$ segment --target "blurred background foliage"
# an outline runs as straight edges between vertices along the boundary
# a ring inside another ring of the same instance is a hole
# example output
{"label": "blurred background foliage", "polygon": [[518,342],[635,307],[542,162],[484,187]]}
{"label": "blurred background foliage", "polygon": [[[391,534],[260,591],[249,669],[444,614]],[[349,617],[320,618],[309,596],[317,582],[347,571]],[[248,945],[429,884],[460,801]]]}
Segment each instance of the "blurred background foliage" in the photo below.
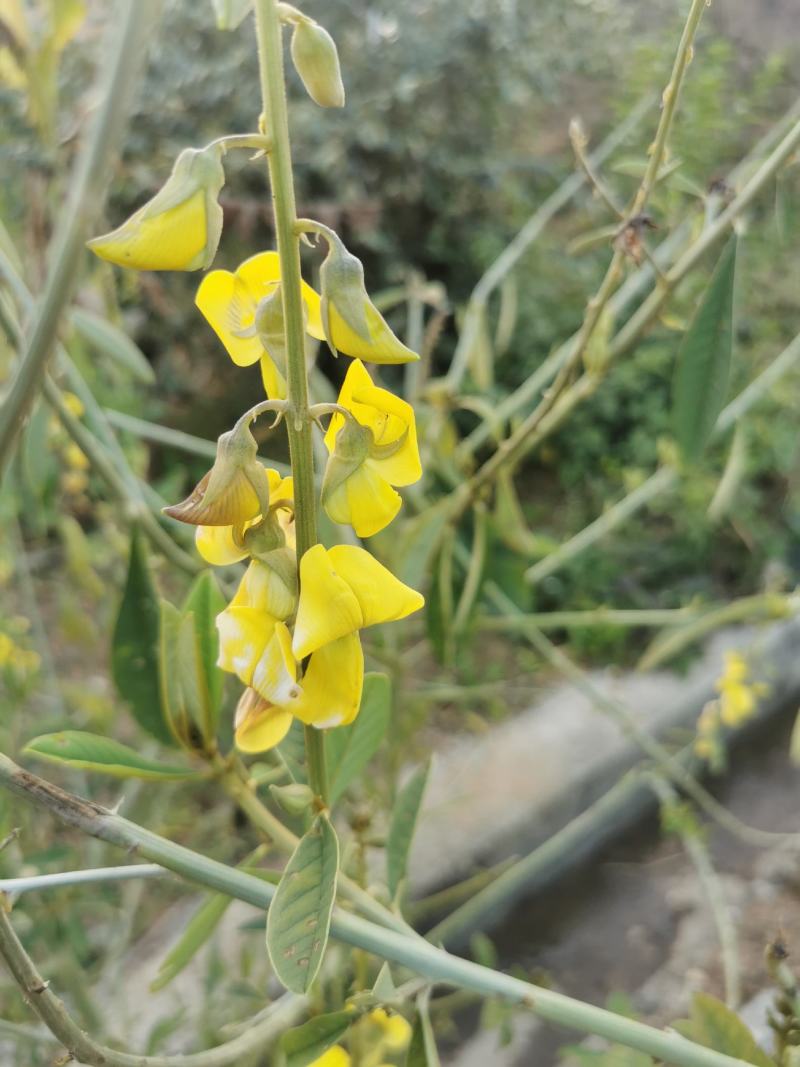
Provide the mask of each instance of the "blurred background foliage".
{"label": "blurred background foliage", "polygon": [[[686,3],[666,1],[643,8],[624,0],[550,0],[532,5],[515,0],[412,0],[400,10],[388,0],[342,0],[319,11],[338,43],[349,96],[346,109],[322,115],[289,73],[299,210],[334,225],[363,260],[372,292],[408,282],[411,273],[443,285],[451,311],[433,355],[434,374],[448,367],[465,301],[479,276],[536,207],[574,169],[566,125],[578,113],[594,144],[667,76]],[[795,374],[749,420],[735,513],[714,524],[705,518],[730,442],[719,442],[681,489],[536,588],[536,608],[667,605],[752,591],[768,568],[792,584],[798,567],[795,417],[799,383]],[[92,102],[89,89],[107,9],[78,0],[45,0],[31,6],[25,55],[7,41],[0,51],[0,105],[9,117],[0,134],[5,180],[0,190],[1,215],[24,259],[28,279],[42,278],[46,244],[61,203],[79,131]],[[668,394],[677,342],[705,280],[701,271],[678,291],[661,323],[516,478],[529,524],[546,548],[577,530],[654,469],[669,432]],[[95,261],[89,268],[78,302],[122,326],[148,356],[157,386],[134,385],[125,369],[101,360],[83,338],[72,336],[71,352],[103,404],[212,439],[259,393],[257,371],[230,372],[224,352],[193,306],[194,275],[122,273]],[[159,187],[181,147],[255,125],[257,73],[249,20],[221,35],[210,5],[168,0],[120,165],[110,180],[109,224],[125,217]],[[683,161],[675,181],[662,183],[651,203],[655,223],[667,233],[797,95],[798,79],[792,53],[774,48],[774,26],[762,31],[734,6],[713,12],[702,28],[672,142],[672,157]],[[486,390],[489,401],[521,383],[575,327],[607,261],[607,240],[575,251],[583,236],[610,222],[603,204],[584,192],[549,227],[516,268],[517,310],[513,331]],[[790,264],[798,233],[798,167],[793,166],[751,213],[740,256],[736,386],[747,379],[787,341],[796,289]],[[40,410],[48,448],[23,450],[26,536],[45,537],[73,515],[71,554],[106,508],[80,458]],[[272,241],[263,174],[234,153],[226,159],[225,228],[218,264],[229,268]],[[131,440],[127,441],[136,465],[166,497],[176,497],[202,474],[205,462]],[[644,157],[655,117],[652,113],[604,173],[621,200],[636,187],[635,163]],[[489,566],[518,597],[521,562],[499,549]],[[623,633],[593,630],[589,640],[597,656],[622,651]],[[336,385],[344,371],[323,351],[319,365]],[[457,414],[459,429],[471,429],[473,414]],[[307,268],[312,279],[319,259],[310,253]],[[402,332],[403,314],[389,316]]]}

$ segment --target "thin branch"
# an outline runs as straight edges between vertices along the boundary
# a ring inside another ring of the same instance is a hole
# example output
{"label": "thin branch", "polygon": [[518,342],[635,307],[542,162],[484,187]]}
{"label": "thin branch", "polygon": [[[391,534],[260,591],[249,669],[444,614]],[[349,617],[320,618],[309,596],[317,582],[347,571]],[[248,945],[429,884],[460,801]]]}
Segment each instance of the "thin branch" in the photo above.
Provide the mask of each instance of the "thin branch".
{"label": "thin branch", "polygon": [[[484,996],[495,996],[525,1006],[545,1020],[621,1043],[679,1067],[746,1067],[742,1060],[696,1045],[675,1032],[663,1031],[550,990],[451,955],[423,940],[395,932],[336,909],[330,930],[333,938],[407,967],[432,981],[474,991]],[[275,887],[245,872],[230,867],[167,840],[91,802],[85,801],[18,767],[0,753],[0,784],[15,794],[53,813],[61,822],[158,863],[196,884],[201,884],[266,910],[275,894]]]}
{"label": "thin branch", "polygon": [[108,58],[99,94],[102,101],[92,131],[79,156],[68,202],[61,215],[61,225],[53,241],[51,265],[28,342],[22,354],[16,376],[0,411],[0,478],[4,472],[17,436],[31,408],[55,342],[60,319],[69,301],[79,273],[78,268],[91,223],[102,206],[112,164],[131,104],[146,51],[145,43],[158,9],[157,0],[120,0],[109,24],[105,53]]}
{"label": "thin branch", "polygon": [[225,1044],[203,1052],[171,1056],[149,1056],[125,1053],[97,1043],[84,1032],[68,1013],[63,1002],[49,987],[49,983],[43,979],[15,933],[2,899],[0,899],[0,952],[25,999],[52,1033],[64,1046],[72,1058],[93,1067],[227,1067],[250,1055],[263,1051],[306,1010],[306,1000],[289,994],[276,1002],[275,1009],[261,1022]]}
{"label": "thin branch", "polygon": [[14,895],[30,891],[79,885],[161,877],[166,873],[162,867],[154,864],[136,864],[132,865],[86,869],[4,879],[0,879],[0,893]]}
{"label": "thin branch", "polygon": [[[720,944],[723,967],[725,990],[725,1002],[730,1009],[736,1010],[741,1000],[741,980],[737,934],[719,877],[714,867],[707,847],[698,829],[683,829],[678,821],[676,831],[688,856],[693,864],[710,909]],[[648,778],[649,784],[660,800],[662,806],[675,808],[679,802],[679,797],[671,785],[662,776],[650,774]]]}

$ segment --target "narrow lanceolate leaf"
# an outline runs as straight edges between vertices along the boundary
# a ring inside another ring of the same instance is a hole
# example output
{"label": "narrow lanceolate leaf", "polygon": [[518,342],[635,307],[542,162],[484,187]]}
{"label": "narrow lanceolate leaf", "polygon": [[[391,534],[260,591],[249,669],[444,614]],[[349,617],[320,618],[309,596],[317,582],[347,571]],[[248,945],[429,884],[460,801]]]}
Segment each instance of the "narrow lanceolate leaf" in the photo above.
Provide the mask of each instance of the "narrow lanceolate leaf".
{"label": "narrow lanceolate leaf", "polygon": [[283,1033],[279,1043],[285,1057],[285,1067],[306,1067],[318,1059],[345,1034],[354,1018],[353,1012],[339,1011],[316,1016],[300,1026]]}
{"label": "narrow lanceolate leaf", "polygon": [[724,249],[700,304],[684,336],[678,356],[673,387],[673,417],[674,431],[684,461],[696,461],[702,453],[725,401],[729,380],[732,346],[732,327],[736,253],[736,239],[735,234]]}
{"label": "narrow lanceolate leaf", "polygon": [[377,750],[387,730],[391,711],[391,682],[387,675],[370,671],[365,676],[359,715],[351,725],[330,731],[327,737],[330,772],[330,795],[332,804],[342,796],[350,784],[366,766]]}
{"label": "narrow lanceolate leaf", "polygon": [[121,330],[111,323],[82,308],[73,308],[70,314],[70,321],[77,334],[93,349],[117,362],[139,381],[151,385],[155,380],[154,372],[150,363],[136,344]]}
{"label": "narrow lanceolate leaf", "polygon": [[174,744],[174,739],[162,714],[159,689],[158,666],[159,620],[158,598],[149,569],[144,542],[140,532],[135,528],[132,537],[127,580],[113,635],[111,662],[113,679],[122,698],[127,701],[137,722],[144,729],[163,743]]}
{"label": "narrow lanceolate leaf", "polygon": [[166,764],[144,758],[131,748],[112,739],[81,731],[63,731],[39,736],[28,743],[24,752],[52,761],[123,778],[174,780],[196,777],[196,772],[180,766]]}
{"label": "narrow lanceolate leaf", "polygon": [[207,676],[202,662],[200,645],[193,612],[190,612],[182,617],[179,628],[177,646],[179,678],[183,700],[188,716],[205,739],[210,740],[214,733],[210,699],[207,683]]}
{"label": "narrow lanceolate leaf", "polygon": [[394,805],[387,841],[387,858],[388,880],[390,895],[394,898],[402,880],[405,876],[411,844],[430,768],[430,761],[424,766],[418,769],[399,792]]}
{"label": "narrow lanceolate leaf", "polygon": [[193,584],[183,605],[183,613],[193,612],[201,659],[205,675],[210,704],[212,734],[216,729],[222,700],[224,673],[217,665],[219,647],[216,617],[225,608],[226,603],[213,574],[209,569],[200,574]]}
{"label": "narrow lanceolate leaf", "polygon": [[163,716],[174,738],[188,742],[190,734],[189,726],[190,722],[181,682],[179,641],[182,622],[181,614],[171,603],[162,599],[159,605],[159,642],[158,665],[159,694]]}
{"label": "narrow lanceolate leaf", "polygon": [[287,865],[268,913],[267,926],[267,949],[275,973],[288,990],[297,993],[306,993],[319,971],[328,937],[338,875],[339,847],[335,832],[326,815],[320,814],[301,840]]}
{"label": "narrow lanceolate leaf", "polygon": [[163,988],[181,973],[211,936],[221,920],[232,899],[224,894],[214,894],[206,899],[191,918],[177,943],[164,959],[159,968],[158,974],[150,986],[151,993]]}

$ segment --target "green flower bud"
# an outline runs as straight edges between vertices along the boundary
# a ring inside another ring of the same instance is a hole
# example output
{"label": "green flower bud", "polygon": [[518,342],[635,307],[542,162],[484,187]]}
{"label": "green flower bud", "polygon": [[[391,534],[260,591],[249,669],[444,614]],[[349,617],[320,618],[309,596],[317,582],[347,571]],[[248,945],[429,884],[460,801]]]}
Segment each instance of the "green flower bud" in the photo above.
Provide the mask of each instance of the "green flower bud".
{"label": "green flower bud", "polygon": [[345,95],[337,50],[334,40],[324,28],[309,18],[296,21],[291,41],[291,55],[295,68],[312,100],[321,107],[344,107]]}
{"label": "green flower bud", "polygon": [[267,514],[269,507],[269,483],[264,467],[257,461],[257,444],[247,424],[243,423],[238,427],[221,435],[218,440],[217,454],[213,467],[201,480],[187,499],[178,504],[164,508],[164,513],[175,519],[192,525],[215,526],[239,526],[261,514]]}

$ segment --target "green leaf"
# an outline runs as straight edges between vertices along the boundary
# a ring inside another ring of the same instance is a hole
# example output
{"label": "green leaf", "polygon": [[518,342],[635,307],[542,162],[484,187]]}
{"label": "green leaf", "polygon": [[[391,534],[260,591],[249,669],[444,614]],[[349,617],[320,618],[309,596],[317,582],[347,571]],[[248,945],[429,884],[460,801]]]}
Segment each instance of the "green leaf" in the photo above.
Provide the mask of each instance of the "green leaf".
{"label": "green leaf", "polygon": [[181,618],[177,639],[177,662],[178,678],[184,705],[189,717],[203,738],[210,740],[214,734],[213,722],[206,674],[201,658],[200,644],[195,624],[194,614],[190,612]]}
{"label": "green leaf", "polygon": [[405,876],[412,839],[431,765],[430,761],[415,772],[398,794],[394,806],[387,841],[387,858],[388,880],[390,895],[394,898],[402,880]]}
{"label": "green leaf", "polygon": [[135,750],[114,740],[87,732],[69,730],[39,736],[28,743],[24,752],[56,762],[112,775],[119,778],[167,779],[176,780],[197,777],[197,772],[180,766],[164,764],[140,756]]}
{"label": "green leaf", "polygon": [[300,784],[307,784],[307,777],[305,767],[305,753],[304,730],[303,725],[299,720],[295,719],[292,724],[289,731],[283,741],[278,745],[276,750],[287,771],[294,782]]}
{"label": "green leaf", "polygon": [[757,1067],[775,1067],[775,1061],[759,1047],[745,1023],[719,1000],[705,993],[695,993],[692,1001],[689,1020],[680,1020],[673,1025],[684,1036],[702,1046],[744,1061]]}
{"label": "green leaf", "polygon": [[158,974],[150,986],[150,991],[155,992],[163,988],[177,976],[189,963],[200,949],[209,939],[221,920],[232,899],[224,894],[213,894],[204,901],[189,921],[180,938],[161,963]]}
{"label": "green leaf", "polygon": [[158,673],[160,697],[163,714],[176,738],[188,741],[190,732],[189,727],[189,719],[182,689],[180,673],[180,651],[179,646],[181,626],[183,621],[180,612],[170,602],[161,599],[160,606]]}
{"label": "green leaf", "polygon": [[354,1018],[353,1012],[338,1011],[317,1016],[300,1026],[285,1032],[281,1037],[279,1044],[285,1056],[285,1067],[306,1067],[320,1057],[345,1034]]}
{"label": "green leaf", "polygon": [[678,356],[673,386],[673,422],[675,435],[683,458],[686,462],[696,461],[703,452],[726,398],[729,379],[732,348],[732,327],[736,253],[736,238],[734,234],[723,251],[700,304],[684,336]]}
{"label": "green leaf", "polygon": [[174,745],[175,741],[162,714],[158,670],[159,621],[158,598],[149,569],[143,536],[135,527],[132,537],[127,579],[113,635],[111,661],[113,680],[120,694],[129,704],[133,715],[139,725],[162,743]]}
{"label": "green leaf", "polygon": [[101,354],[109,356],[123,367],[137,380],[145,384],[151,384],[156,380],[152,366],[139,348],[126,334],[111,323],[82,308],[74,307],[70,314],[70,321],[76,332],[86,343]]}
{"label": "green leaf", "polygon": [[274,972],[286,988],[295,993],[306,993],[319,971],[328,937],[338,875],[339,849],[337,837],[326,815],[320,814],[299,843],[287,865],[268,913],[267,924],[267,948]]}
{"label": "green leaf", "polygon": [[330,791],[331,803],[335,803],[344,793],[350,784],[364,769],[379,747],[388,727],[391,711],[391,682],[387,675],[370,671],[365,676],[359,715],[351,725],[330,731],[327,736],[330,777]]}
{"label": "green leaf", "polygon": [[183,613],[193,612],[202,665],[206,676],[206,682],[210,700],[211,720],[210,727],[212,736],[216,731],[222,699],[225,674],[217,665],[219,642],[215,619],[224,610],[226,603],[213,574],[210,570],[205,570],[198,577],[193,584],[183,605]]}

